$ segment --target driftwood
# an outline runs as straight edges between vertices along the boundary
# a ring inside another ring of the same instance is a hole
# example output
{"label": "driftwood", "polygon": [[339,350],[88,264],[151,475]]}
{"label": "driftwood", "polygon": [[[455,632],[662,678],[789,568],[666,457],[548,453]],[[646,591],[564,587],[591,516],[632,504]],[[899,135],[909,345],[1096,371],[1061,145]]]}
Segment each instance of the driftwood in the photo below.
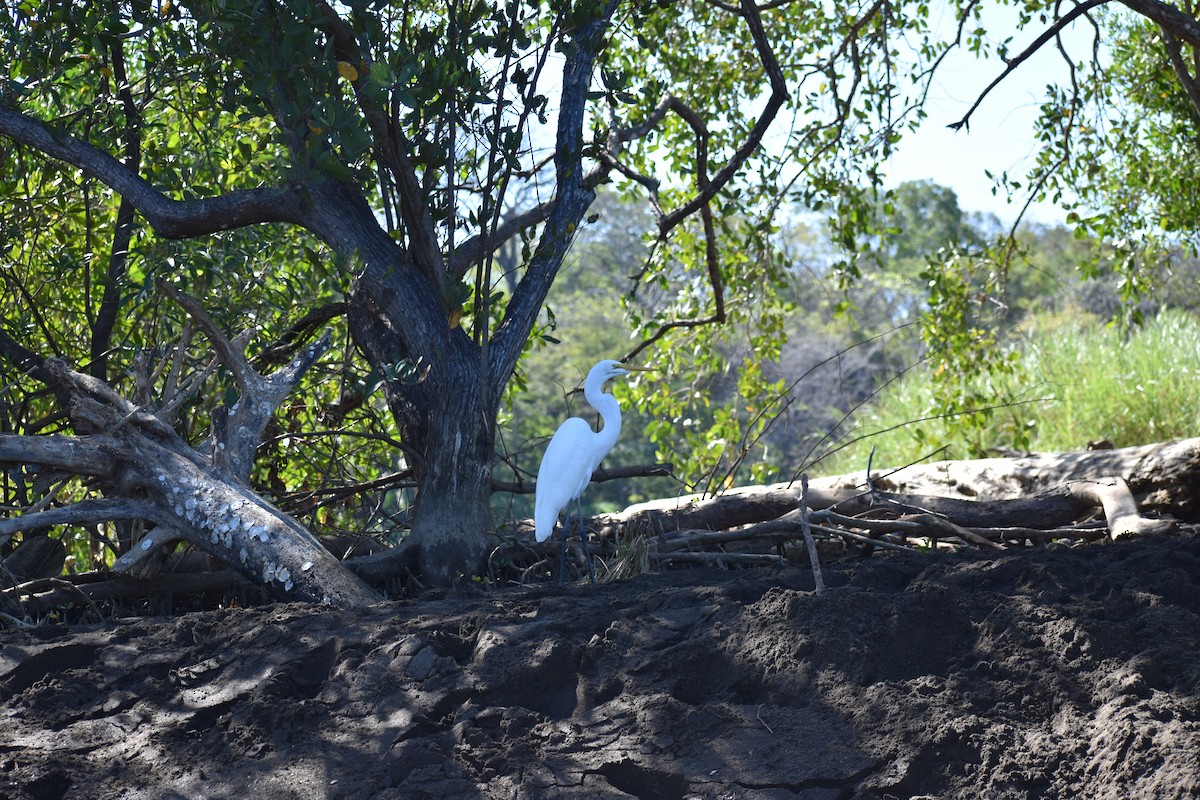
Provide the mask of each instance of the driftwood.
{"label": "driftwood", "polygon": [[[1127,486],[1131,501],[1144,513],[1166,514],[1183,521],[1200,521],[1200,437],[1176,442],[1110,450],[1030,455],[1023,457],[941,462],[895,470],[874,470],[869,485],[864,472],[810,480],[808,505],[815,510],[833,508],[852,517],[873,503],[867,488],[874,487],[876,498],[931,512],[966,526],[1050,528],[1070,524],[1108,495],[1111,510],[1118,515],[1117,535],[1129,532],[1124,527],[1132,507],[1115,499],[1125,491],[1118,485],[1096,486],[1119,478]],[[773,519],[799,507],[801,488],[798,482],[732,489],[714,498],[687,496],[637,504],[620,513],[595,516],[592,524],[603,534],[652,534],[689,529],[721,530]]]}
{"label": "driftwood", "polygon": [[8,615],[14,619],[42,619],[53,610],[66,606],[90,607],[97,610],[96,617],[103,620],[107,615],[98,610],[101,605],[116,601],[147,599],[167,606],[171,597],[201,594],[223,594],[234,592],[251,596],[267,594],[262,587],[248,581],[232,569],[200,572],[178,573],[165,573],[147,579],[122,577],[91,580],[87,578],[99,576],[69,576],[61,578],[44,578],[20,584],[14,598],[13,608],[20,616]]}
{"label": "driftwood", "polygon": [[[948,462],[872,472],[870,482],[864,472],[811,480],[806,493],[812,531],[823,538],[894,550],[910,550],[915,539],[923,546],[947,542],[993,550],[1058,540],[1089,541],[1165,531],[1174,527],[1174,520],[1196,521],[1200,516],[1200,438],[1123,449]],[[623,543],[640,540],[647,562],[764,563],[762,550],[778,551],[803,537],[802,484],[798,482],[736,488],[715,497],[685,496],[637,504],[620,513],[595,515],[589,523],[598,541],[592,547],[601,557],[615,558]],[[541,551],[522,543],[515,550],[502,545],[495,556],[500,559],[515,557],[518,550]],[[514,532],[519,540],[527,523],[520,523]]]}
{"label": "driftwood", "polygon": [[[212,342],[219,360],[231,371],[240,392],[236,404],[213,411],[214,424],[207,441],[195,449],[176,434],[170,420],[186,388],[156,407],[146,402],[135,404],[98,379],[77,372],[61,361],[45,358],[43,371],[69,399],[71,420],[79,436],[40,436],[0,435],[0,464],[36,464],[89,478],[106,496],[47,508],[31,508],[0,521],[0,538],[62,524],[89,524],[117,520],[143,520],[151,528],[115,561],[114,571],[141,578],[155,573],[169,547],[182,540],[212,556],[275,598],[318,602],[351,608],[380,600],[380,596],[327,551],[307,529],[249,489],[249,473],[259,441],[271,416],[305,371],[330,347],[328,335],[300,350],[272,375],[259,375],[244,358],[244,341],[229,341],[197,303],[165,285],[159,288],[182,305]],[[18,609],[29,594],[29,586],[3,585],[3,599]]]}

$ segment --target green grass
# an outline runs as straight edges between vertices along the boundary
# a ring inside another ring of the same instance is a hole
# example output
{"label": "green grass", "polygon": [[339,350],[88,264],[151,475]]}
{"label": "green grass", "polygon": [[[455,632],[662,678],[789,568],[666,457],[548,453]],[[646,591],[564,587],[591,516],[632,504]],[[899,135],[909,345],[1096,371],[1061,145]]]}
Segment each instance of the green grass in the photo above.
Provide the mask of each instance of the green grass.
{"label": "green grass", "polygon": [[[1200,435],[1200,317],[1171,310],[1128,333],[1089,320],[1042,317],[1026,325],[1015,343],[1022,353],[1015,374],[987,388],[998,403],[1017,401],[1016,405],[992,411],[983,437],[988,447],[1011,449],[1020,431],[1027,435],[1030,449],[1038,451],[1080,450],[1093,440],[1106,439],[1121,447]],[[811,469],[814,474],[836,474],[864,468],[872,445],[876,447],[874,467],[899,466],[931,455],[934,460],[969,457],[968,441],[952,420],[928,420],[934,402],[929,371],[921,366],[883,391],[874,403],[858,412],[846,439],[895,428],[850,445]]]}

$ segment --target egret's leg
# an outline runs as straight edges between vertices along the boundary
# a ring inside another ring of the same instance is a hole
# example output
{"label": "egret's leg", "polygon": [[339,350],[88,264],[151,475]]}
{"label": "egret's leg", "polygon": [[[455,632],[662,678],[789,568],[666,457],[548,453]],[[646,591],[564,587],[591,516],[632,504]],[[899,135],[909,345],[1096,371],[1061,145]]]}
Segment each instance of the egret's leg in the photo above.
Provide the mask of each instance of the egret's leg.
{"label": "egret's leg", "polygon": [[593,587],[596,584],[593,564],[587,533],[584,527],[581,500],[577,498],[578,523],[579,534],[582,541],[589,574],[590,583]]}
{"label": "egret's leg", "polygon": [[567,528],[569,524],[569,512],[567,518],[561,529],[560,567],[558,573],[558,586],[562,587],[564,583],[565,566],[567,545]]}

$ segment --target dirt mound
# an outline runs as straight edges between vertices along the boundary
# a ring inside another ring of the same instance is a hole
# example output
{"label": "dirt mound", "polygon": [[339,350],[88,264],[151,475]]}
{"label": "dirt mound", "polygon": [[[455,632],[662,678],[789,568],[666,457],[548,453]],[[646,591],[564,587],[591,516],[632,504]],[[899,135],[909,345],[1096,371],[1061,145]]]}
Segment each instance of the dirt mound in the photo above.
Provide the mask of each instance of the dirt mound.
{"label": "dirt mound", "polygon": [[1119,544],[1022,552],[998,556],[888,556],[826,569],[830,590],[818,598],[806,570],[681,571],[598,587],[531,588],[470,597],[433,597],[355,612],[288,606],[3,633],[0,664],[0,799],[189,798],[679,798],[1196,798],[1200,788],[1200,540],[1191,534]]}

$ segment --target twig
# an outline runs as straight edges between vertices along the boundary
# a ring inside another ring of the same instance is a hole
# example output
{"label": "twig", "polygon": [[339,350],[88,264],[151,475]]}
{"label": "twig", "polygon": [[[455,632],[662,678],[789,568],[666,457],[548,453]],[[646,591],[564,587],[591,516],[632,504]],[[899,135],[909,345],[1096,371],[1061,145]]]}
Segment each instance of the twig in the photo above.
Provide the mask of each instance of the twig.
{"label": "twig", "polygon": [[866,544],[877,546],[898,552],[911,553],[917,552],[916,548],[899,544],[883,539],[866,536],[852,531],[813,524],[811,529],[832,537],[848,538]]}
{"label": "twig", "polygon": [[789,563],[785,557],[773,554],[746,553],[704,552],[679,551],[679,552],[648,552],[647,557],[658,562],[673,561],[712,564],[732,564],[752,566],[773,565],[785,565]]}
{"label": "twig", "polygon": [[959,537],[973,543],[992,550],[1002,550],[1007,549],[1002,545],[937,515],[925,513],[903,518],[904,521],[915,521],[926,525],[935,530],[939,530],[944,533]]}
{"label": "twig", "polygon": [[166,373],[166,380],[163,391],[164,398],[173,396],[183,369],[183,361],[195,329],[194,324],[190,317],[184,320],[179,340],[171,351],[164,353],[163,357],[147,381],[147,395],[152,386],[156,383],[169,365],[171,370]]}
{"label": "twig", "polygon": [[1041,529],[1022,527],[992,528],[970,527],[972,531],[987,538],[1001,541],[1027,539],[1037,542],[1044,542],[1059,539],[1075,539],[1094,540],[1107,537],[1107,523],[1100,521],[1095,521],[1071,526]]}
{"label": "twig", "polygon": [[761,714],[762,705],[760,704],[756,712],[756,717],[757,719],[769,733],[773,734],[775,732],[773,730],[766,722],[762,717]]}
{"label": "twig", "polygon": [[806,473],[801,475],[801,527],[808,552],[813,573],[816,595],[822,594],[824,590],[824,584],[819,557],[810,526],[809,517],[810,512],[807,504],[808,488],[808,477]]}

